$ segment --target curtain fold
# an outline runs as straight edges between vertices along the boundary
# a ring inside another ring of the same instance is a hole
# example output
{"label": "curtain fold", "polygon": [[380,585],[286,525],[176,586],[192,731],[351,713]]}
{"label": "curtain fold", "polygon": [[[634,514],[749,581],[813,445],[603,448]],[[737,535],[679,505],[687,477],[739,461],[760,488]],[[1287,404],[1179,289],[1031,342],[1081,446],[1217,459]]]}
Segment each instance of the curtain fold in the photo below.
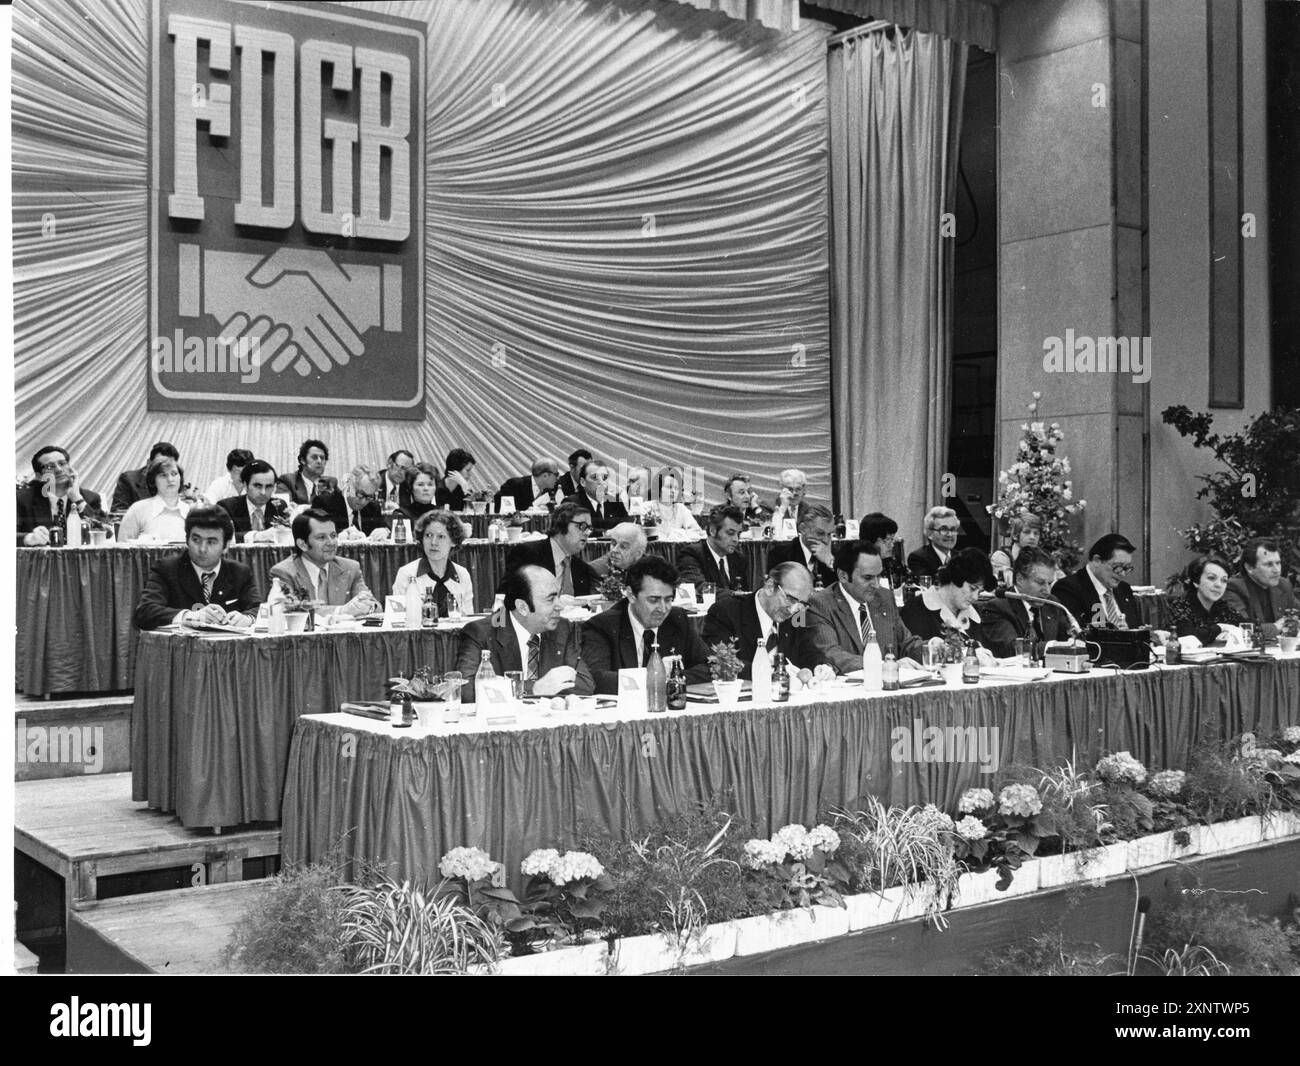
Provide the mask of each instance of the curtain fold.
{"label": "curtain fold", "polygon": [[895,518],[908,542],[917,544],[924,511],[939,500],[946,459],[952,338],[953,230],[944,226],[944,214],[953,210],[967,47],[927,33],[877,33],[847,41],[830,52],[828,93],[831,122],[832,296],[832,413],[839,509],[855,516],[879,510]]}

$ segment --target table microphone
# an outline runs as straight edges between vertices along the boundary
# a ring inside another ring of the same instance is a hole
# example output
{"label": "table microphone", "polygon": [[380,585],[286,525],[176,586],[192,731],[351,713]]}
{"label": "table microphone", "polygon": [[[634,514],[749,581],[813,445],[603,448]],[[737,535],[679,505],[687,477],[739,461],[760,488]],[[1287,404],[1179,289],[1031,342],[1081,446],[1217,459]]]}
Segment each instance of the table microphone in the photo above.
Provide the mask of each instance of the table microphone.
{"label": "table microphone", "polygon": [[993,594],[995,598],[1011,599],[1026,602],[1053,606],[1063,611],[1069,620],[1071,637],[1082,635],[1083,629],[1069,610],[1059,600],[1034,596],[1007,589],[999,586]]}

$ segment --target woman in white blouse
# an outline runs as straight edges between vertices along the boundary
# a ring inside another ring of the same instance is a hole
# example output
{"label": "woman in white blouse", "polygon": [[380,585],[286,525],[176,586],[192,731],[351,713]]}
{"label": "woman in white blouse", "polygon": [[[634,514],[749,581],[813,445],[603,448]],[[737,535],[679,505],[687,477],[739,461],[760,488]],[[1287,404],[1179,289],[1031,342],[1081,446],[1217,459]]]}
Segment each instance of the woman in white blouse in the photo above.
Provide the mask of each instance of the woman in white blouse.
{"label": "woman in white blouse", "polygon": [[119,535],[121,541],[133,541],[145,534],[160,542],[185,542],[184,520],[192,504],[180,497],[185,475],[174,459],[161,455],[149,467],[146,473],[146,484],[153,494],[132,504],[122,520]]}
{"label": "woman in white blouse", "polygon": [[694,516],[681,500],[681,476],[672,468],[665,468],[659,475],[658,522],[660,529],[665,531],[678,530],[703,534]]}
{"label": "woman in white blouse", "polygon": [[463,614],[473,613],[474,592],[472,579],[468,569],[449,560],[451,553],[465,538],[464,525],[447,510],[433,510],[421,515],[414,527],[415,537],[422,548],[422,557],[401,567],[396,575],[391,594],[404,597],[412,583],[420,587],[422,596],[425,588],[433,588],[440,616],[445,617],[453,598]]}

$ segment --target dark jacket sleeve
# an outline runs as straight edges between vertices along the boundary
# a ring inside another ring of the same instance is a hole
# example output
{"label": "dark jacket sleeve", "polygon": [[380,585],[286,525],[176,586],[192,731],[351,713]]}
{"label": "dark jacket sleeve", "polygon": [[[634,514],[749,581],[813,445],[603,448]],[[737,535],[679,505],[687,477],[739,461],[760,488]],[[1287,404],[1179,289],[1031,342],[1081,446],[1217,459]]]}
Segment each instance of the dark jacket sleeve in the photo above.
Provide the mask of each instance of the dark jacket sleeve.
{"label": "dark jacket sleeve", "polygon": [[251,568],[241,567],[241,579],[236,588],[236,603],[234,609],[239,613],[256,616],[260,603],[264,600]]}
{"label": "dark jacket sleeve", "polygon": [[581,656],[593,677],[594,691],[603,694],[616,694],[618,690],[618,661],[617,650],[614,646],[616,627],[608,624],[608,620],[596,618],[586,624],[582,631]]}
{"label": "dark jacket sleeve", "polygon": [[985,645],[997,658],[1006,658],[1015,655],[1015,640],[1020,634],[1008,607],[997,607],[993,604],[989,604],[980,612]]}
{"label": "dark jacket sleeve", "polygon": [[677,568],[680,582],[694,584],[698,595],[699,588],[707,579],[702,568],[702,562],[695,548],[680,550],[677,557]]}
{"label": "dark jacket sleeve", "polygon": [[[462,698],[464,702],[474,702],[474,678],[481,662],[481,653],[487,645],[485,642],[490,630],[487,626],[474,622],[464,626],[460,633],[457,653],[456,668],[468,683],[462,687]],[[494,670],[498,666],[494,663]]]}
{"label": "dark jacket sleeve", "polygon": [[694,622],[687,616],[683,615],[685,648],[683,654],[683,662],[686,668],[686,679],[688,684],[704,683],[710,680],[711,674],[708,661],[709,651]]}
{"label": "dark jacket sleeve", "polygon": [[120,474],[112,496],[111,507],[112,512],[121,512],[127,510],[137,499],[134,486],[131,479],[131,471],[127,471]]}
{"label": "dark jacket sleeve", "polygon": [[838,674],[845,674],[862,667],[861,657],[840,645],[833,621],[825,612],[820,603],[810,603],[805,613],[805,630],[824,661],[833,667]]}
{"label": "dark jacket sleeve", "polygon": [[184,603],[173,603],[173,591],[179,591],[169,576],[169,571],[164,560],[154,564],[138,601],[134,614],[134,624],[138,629],[149,630],[170,624],[178,613],[191,605]]}
{"label": "dark jacket sleeve", "polygon": [[576,675],[574,689],[574,693],[581,696],[592,695],[595,691],[595,684],[591,669],[581,656],[578,632],[576,625],[568,624],[564,655],[565,664],[574,667]]}

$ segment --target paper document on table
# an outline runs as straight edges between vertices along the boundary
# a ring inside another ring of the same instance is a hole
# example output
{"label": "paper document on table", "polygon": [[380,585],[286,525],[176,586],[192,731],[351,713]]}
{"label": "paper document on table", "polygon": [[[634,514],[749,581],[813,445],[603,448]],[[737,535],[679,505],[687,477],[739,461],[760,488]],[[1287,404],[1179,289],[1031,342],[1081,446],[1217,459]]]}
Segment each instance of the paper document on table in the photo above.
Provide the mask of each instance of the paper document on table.
{"label": "paper document on table", "polygon": [[204,623],[182,623],[181,630],[196,631],[211,634],[220,634],[240,636],[247,636],[251,631],[251,627],[240,627],[226,624]]}

